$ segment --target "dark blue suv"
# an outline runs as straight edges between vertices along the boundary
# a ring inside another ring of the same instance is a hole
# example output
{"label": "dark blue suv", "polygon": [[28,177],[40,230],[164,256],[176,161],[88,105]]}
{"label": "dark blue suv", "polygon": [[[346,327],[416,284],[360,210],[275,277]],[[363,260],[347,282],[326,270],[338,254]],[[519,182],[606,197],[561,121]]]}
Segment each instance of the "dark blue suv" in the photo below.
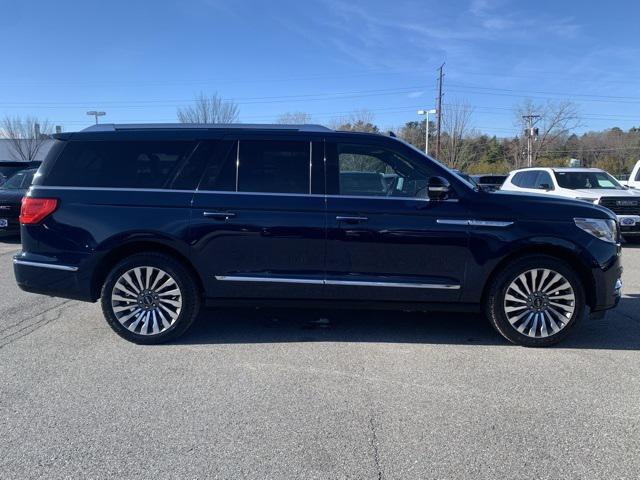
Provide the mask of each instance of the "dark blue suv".
{"label": "dark blue suv", "polygon": [[100,299],[107,322],[121,336],[137,343],[159,343],[176,338],[190,327],[202,305],[300,305],[484,312],[499,333],[515,344],[545,346],[563,339],[587,311],[594,317],[615,306],[621,294],[620,236],[614,213],[584,202],[544,196],[484,192],[403,141],[382,135],[338,132],[320,126],[218,125],[182,125],[101,125],[76,133],[60,134],[23,201],[21,215],[23,251],[13,259],[18,286],[27,291],[93,302]]}

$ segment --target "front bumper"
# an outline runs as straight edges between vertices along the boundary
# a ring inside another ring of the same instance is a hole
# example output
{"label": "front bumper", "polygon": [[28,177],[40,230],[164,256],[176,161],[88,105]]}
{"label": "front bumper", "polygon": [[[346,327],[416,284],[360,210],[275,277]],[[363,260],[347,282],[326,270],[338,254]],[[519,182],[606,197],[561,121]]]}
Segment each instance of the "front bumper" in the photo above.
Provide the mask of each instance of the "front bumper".
{"label": "front bumper", "polygon": [[621,299],[623,284],[622,277],[623,269],[619,253],[610,264],[592,270],[595,290],[595,298],[590,301],[592,314],[597,312],[601,312],[616,307]]}
{"label": "front bumper", "polygon": [[620,231],[623,236],[640,236],[640,216],[634,215],[618,215],[617,218],[620,227]]}

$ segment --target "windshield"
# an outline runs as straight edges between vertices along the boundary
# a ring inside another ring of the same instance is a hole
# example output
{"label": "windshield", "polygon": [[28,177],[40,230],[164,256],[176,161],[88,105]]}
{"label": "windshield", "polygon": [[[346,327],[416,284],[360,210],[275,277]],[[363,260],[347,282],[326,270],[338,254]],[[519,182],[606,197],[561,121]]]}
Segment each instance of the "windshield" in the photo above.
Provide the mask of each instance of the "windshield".
{"label": "windshield", "polygon": [[609,174],[603,171],[590,171],[566,172],[554,172],[557,180],[558,185],[562,188],[573,189],[600,189],[623,190],[624,188]]}
{"label": "windshield", "polygon": [[28,171],[22,171],[17,173],[7,180],[0,188],[7,190],[11,190],[26,189],[30,186],[34,176],[35,170],[30,170]]}

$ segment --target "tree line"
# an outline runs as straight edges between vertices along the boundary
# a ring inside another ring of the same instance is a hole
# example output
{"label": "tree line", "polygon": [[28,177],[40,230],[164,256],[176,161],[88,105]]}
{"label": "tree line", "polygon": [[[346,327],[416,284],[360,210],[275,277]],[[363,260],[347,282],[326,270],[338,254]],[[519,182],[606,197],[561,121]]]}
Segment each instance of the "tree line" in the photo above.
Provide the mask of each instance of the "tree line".
{"label": "tree line", "polygon": [[[578,159],[583,166],[601,168],[615,175],[627,175],[640,158],[640,128],[634,127],[626,131],[617,127],[575,134],[583,125],[576,105],[568,101],[551,101],[537,104],[528,99],[512,108],[516,135],[501,137],[484,134],[473,127],[473,107],[462,99],[444,105],[442,113],[440,161],[453,168],[470,173],[505,173],[528,165],[526,129],[530,126],[524,118],[534,116],[532,124],[536,134],[531,143],[531,159],[534,166],[568,167],[571,159]],[[328,122],[315,122],[312,114],[302,111],[282,113],[275,121],[280,124],[299,124],[320,123],[337,130],[366,132],[382,134],[392,130],[400,138],[424,151],[427,127],[430,135],[430,154],[435,157],[435,125],[433,121],[411,120],[399,126],[383,128],[376,123],[374,114],[367,110],[358,110],[348,115],[332,119]],[[0,122],[0,137],[11,141],[18,159],[30,161],[40,147],[42,140],[50,136],[50,122],[32,117],[7,117]],[[184,123],[213,123],[229,124],[240,122],[240,105],[216,94],[210,95],[199,93],[191,104],[177,109],[177,121]]]}

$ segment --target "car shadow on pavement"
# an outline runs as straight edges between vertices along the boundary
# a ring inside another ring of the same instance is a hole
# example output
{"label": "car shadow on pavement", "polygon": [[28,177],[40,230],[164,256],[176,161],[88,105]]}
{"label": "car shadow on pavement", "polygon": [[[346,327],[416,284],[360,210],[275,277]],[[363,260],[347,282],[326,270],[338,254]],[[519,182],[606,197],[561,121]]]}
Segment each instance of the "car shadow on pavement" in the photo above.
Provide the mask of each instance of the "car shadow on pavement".
{"label": "car shadow on pavement", "polygon": [[[365,342],[443,344],[474,344],[488,346],[509,345],[493,329],[484,317],[478,314],[426,313],[392,311],[284,309],[273,309],[225,308],[225,309],[203,309],[194,327],[183,337],[177,340],[177,344],[224,344],[302,342]],[[640,350],[640,315],[632,312],[640,312],[640,294],[623,298],[619,309],[600,320],[584,319],[565,341],[559,344],[559,348],[630,350]]]}

